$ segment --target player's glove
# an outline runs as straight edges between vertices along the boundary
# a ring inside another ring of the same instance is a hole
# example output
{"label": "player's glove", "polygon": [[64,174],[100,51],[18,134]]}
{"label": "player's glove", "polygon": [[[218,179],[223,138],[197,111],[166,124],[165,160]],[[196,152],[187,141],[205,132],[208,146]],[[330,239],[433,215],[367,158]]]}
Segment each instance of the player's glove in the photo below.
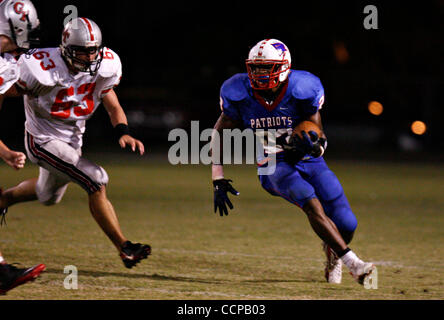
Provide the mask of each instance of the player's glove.
{"label": "player's glove", "polygon": [[227,204],[230,209],[233,209],[233,206],[231,202],[228,197],[227,192],[229,192],[236,196],[240,193],[234,189],[231,184],[232,180],[226,179],[218,179],[213,181],[214,191],[214,212],[216,213],[219,208],[220,216],[228,215],[228,210],[226,206]]}
{"label": "player's glove", "polygon": [[304,131],[302,131],[301,134],[304,138],[300,138],[298,134],[290,138],[290,144],[296,149],[305,155],[308,155],[314,157],[320,157],[324,153],[326,144],[326,139],[322,138],[319,138],[318,134],[314,131],[309,131],[308,134]]}
{"label": "player's glove", "polygon": [[325,138],[319,138],[318,134],[314,131],[309,131],[308,134],[304,131],[301,131],[302,138],[297,135],[291,136],[287,139],[285,138],[278,140],[282,147],[285,152],[285,158],[287,162],[293,163],[297,162],[301,160],[307,155],[311,156],[315,158],[322,156],[327,146],[327,142]]}

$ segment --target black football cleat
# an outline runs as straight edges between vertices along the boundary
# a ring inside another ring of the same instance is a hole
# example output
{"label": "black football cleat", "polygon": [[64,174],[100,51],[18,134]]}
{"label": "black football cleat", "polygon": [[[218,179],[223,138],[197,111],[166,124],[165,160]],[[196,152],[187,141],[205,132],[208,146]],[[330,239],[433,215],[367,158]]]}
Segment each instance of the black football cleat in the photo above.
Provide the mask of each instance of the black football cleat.
{"label": "black football cleat", "polygon": [[41,264],[28,268],[18,268],[12,265],[8,264],[0,264],[0,295],[4,295],[10,290],[18,286],[26,283],[30,281],[34,281],[46,268],[45,264]]}
{"label": "black football cleat", "polygon": [[151,249],[150,245],[143,244],[137,243],[133,243],[127,240],[122,246],[121,253],[120,251],[120,256],[126,268],[131,268],[141,261],[142,259],[146,259],[151,253]]}

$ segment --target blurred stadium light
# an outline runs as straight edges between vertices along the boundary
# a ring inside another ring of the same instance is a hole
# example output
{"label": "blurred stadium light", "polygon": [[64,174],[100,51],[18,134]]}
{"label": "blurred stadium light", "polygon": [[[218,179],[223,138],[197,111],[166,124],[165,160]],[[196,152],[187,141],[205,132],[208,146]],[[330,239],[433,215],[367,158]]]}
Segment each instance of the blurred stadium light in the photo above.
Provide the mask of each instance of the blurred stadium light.
{"label": "blurred stadium light", "polygon": [[422,135],[426,132],[427,128],[425,123],[421,121],[417,120],[418,121],[414,121],[411,125],[411,129],[414,134],[418,135]]}
{"label": "blurred stadium light", "polygon": [[370,113],[376,116],[377,116],[381,115],[383,111],[383,107],[381,103],[376,101],[371,101],[368,105],[368,109]]}

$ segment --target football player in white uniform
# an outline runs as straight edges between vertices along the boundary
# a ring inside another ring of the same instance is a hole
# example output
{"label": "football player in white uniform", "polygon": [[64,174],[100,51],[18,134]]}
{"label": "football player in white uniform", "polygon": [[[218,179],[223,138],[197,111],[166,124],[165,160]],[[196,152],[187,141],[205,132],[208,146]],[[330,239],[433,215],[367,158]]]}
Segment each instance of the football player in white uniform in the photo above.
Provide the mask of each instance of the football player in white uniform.
{"label": "football player in white uniform", "polygon": [[106,186],[108,182],[108,175],[102,167],[82,157],[81,151],[83,134],[85,130],[85,124],[102,102],[107,111],[122,148],[128,146],[144,155],[144,144],[130,135],[126,116],[113,89],[120,82],[122,71],[121,63],[118,55],[110,49],[102,46],[102,35],[100,29],[93,20],[85,18],[77,18],[67,23],[62,34],[61,47],[40,49],[29,55],[23,55],[19,61],[20,76],[16,84],[7,94],[13,95],[24,93],[24,99],[26,120],[25,125],[25,145],[29,159],[40,166],[39,177],[24,181],[18,185],[5,191],[0,199],[0,208],[8,207],[18,202],[37,200],[46,205],[54,205],[62,199],[69,182],[75,182],[88,193],[90,210],[95,220],[116,247],[126,267],[131,268],[151,253],[150,245],[130,242],[123,234],[113,207],[106,194]]}
{"label": "football player in white uniform", "polygon": [[[39,21],[37,17],[37,13],[31,1],[27,0],[15,1],[17,0],[8,0],[0,3],[0,109],[3,102],[5,92],[18,80],[19,74],[16,58],[19,54],[29,48],[34,39],[32,35],[33,31],[37,29],[39,25]],[[39,264],[29,268],[19,268],[6,262],[0,251],[0,295],[6,294],[6,292],[18,286],[33,280],[37,278],[46,268],[45,264]],[[0,156],[8,165],[17,170],[23,168],[25,163],[26,157],[24,153],[11,150],[0,140]],[[3,219],[6,212],[6,208],[0,209],[0,215]]]}

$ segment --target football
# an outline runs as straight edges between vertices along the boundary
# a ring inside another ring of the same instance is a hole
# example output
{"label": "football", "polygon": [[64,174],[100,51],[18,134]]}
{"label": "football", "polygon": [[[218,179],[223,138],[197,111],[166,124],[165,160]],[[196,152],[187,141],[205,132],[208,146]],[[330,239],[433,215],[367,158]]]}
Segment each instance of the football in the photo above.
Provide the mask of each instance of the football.
{"label": "football", "polygon": [[309,131],[315,131],[318,135],[319,137],[321,134],[321,130],[314,122],[306,120],[301,122],[294,128],[292,132],[292,136],[296,135],[297,133],[299,136],[299,137],[303,138],[301,132],[304,131],[308,134]]}

